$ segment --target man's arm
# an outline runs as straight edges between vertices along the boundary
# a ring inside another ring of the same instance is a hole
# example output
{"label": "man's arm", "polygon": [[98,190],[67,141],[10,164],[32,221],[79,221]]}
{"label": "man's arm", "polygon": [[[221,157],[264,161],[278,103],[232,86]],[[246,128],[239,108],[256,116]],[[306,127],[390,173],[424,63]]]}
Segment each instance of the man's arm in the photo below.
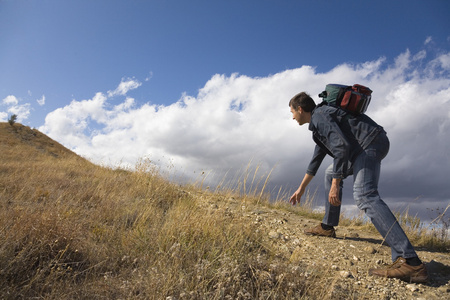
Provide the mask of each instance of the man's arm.
{"label": "man's arm", "polygon": [[311,181],[314,177],[314,176],[307,173],[304,177],[299,187],[295,193],[291,196],[290,201],[291,204],[294,205],[298,203],[300,203],[301,198],[304,193],[306,188]]}
{"label": "man's arm", "polygon": [[316,114],[314,120],[315,132],[318,136],[317,139],[319,139],[324,145],[334,159],[333,164],[333,178],[344,178],[347,170],[351,145],[342,131],[335,117],[332,114],[322,113],[320,114]]}
{"label": "man's arm", "polygon": [[315,176],[323,160],[327,154],[327,152],[321,148],[321,147],[316,144],[312,158],[307,168],[306,173],[311,175],[314,176]]}

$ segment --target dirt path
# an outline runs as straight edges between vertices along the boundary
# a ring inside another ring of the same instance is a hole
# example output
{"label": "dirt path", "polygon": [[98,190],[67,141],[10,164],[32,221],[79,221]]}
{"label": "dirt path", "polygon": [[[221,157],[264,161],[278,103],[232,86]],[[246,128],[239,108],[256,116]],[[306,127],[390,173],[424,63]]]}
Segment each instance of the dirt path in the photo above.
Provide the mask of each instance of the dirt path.
{"label": "dirt path", "polygon": [[245,204],[233,198],[229,198],[219,202],[209,203],[211,209],[221,209],[232,213],[237,217],[242,217],[257,225],[257,227],[272,245],[279,251],[279,255],[289,260],[292,265],[302,266],[305,270],[302,274],[306,278],[318,270],[329,273],[331,285],[324,287],[331,299],[334,293],[342,295],[342,290],[352,291],[353,295],[357,295],[356,299],[450,299],[450,253],[431,252],[421,249],[416,249],[421,259],[426,263],[430,278],[429,284],[412,284],[395,279],[389,279],[373,277],[368,275],[368,268],[381,267],[391,263],[390,247],[382,244],[381,236],[360,230],[342,226],[337,227],[336,238],[308,236],[303,233],[305,228],[316,226],[319,222],[315,220],[307,219],[291,212],[250,204]]}

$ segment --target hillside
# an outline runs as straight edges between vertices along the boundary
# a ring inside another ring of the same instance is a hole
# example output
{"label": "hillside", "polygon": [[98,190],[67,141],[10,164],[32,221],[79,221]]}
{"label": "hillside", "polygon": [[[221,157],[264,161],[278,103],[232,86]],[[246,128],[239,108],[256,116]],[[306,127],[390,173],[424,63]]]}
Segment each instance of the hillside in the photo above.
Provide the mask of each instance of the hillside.
{"label": "hillside", "polygon": [[182,186],[167,181],[159,175],[158,168],[149,161],[140,161],[134,171],[107,168],[94,165],[38,131],[19,124],[0,123],[0,299],[7,299],[244,299],[445,299],[450,297],[450,255],[448,251],[448,241],[437,241],[435,235],[428,237],[425,231],[416,236],[417,228],[407,230],[432,276],[428,284],[411,284],[397,280],[374,278],[367,275],[368,269],[390,262],[390,250],[372,228],[357,221],[346,220],[337,228],[337,239],[307,236],[302,232],[305,228],[316,225],[321,218],[306,206],[292,207],[285,203],[271,203],[254,195],[239,195],[234,191],[204,191],[194,185]]}
{"label": "hillside", "polygon": [[34,157],[40,154],[63,158],[72,157],[77,157],[77,155],[57,142],[40,132],[36,129],[32,129],[26,126],[16,123],[12,126],[8,123],[0,123],[0,150],[4,153],[10,153],[17,158],[20,157],[13,149],[26,153]]}

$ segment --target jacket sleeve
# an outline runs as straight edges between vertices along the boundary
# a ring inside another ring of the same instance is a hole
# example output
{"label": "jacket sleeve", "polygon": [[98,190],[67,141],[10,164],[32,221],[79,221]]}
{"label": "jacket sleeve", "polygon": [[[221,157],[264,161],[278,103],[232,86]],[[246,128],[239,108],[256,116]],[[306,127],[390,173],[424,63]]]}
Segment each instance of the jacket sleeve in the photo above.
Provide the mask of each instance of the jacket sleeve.
{"label": "jacket sleeve", "polygon": [[342,179],[346,177],[348,166],[350,151],[350,144],[338,125],[336,118],[331,114],[323,113],[319,113],[314,115],[314,125],[317,131],[319,139],[321,139],[322,145],[327,148],[323,150],[325,153],[327,149],[334,159],[333,166],[333,178],[340,178]]}
{"label": "jacket sleeve", "polygon": [[317,145],[316,144],[312,159],[311,160],[308,166],[306,173],[310,175],[315,176],[323,160],[327,153],[325,153],[327,152]]}

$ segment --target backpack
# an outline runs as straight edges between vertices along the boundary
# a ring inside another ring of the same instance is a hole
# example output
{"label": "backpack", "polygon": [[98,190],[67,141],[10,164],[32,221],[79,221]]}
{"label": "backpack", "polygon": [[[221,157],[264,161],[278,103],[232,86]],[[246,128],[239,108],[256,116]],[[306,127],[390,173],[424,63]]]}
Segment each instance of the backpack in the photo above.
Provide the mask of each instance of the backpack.
{"label": "backpack", "polygon": [[323,98],[323,102],[329,105],[339,107],[351,113],[356,115],[365,113],[369,104],[370,104],[372,91],[367,87],[357,84],[352,85],[354,86],[349,86],[337,84],[327,84],[325,91],[319,94],[319,97]]}

